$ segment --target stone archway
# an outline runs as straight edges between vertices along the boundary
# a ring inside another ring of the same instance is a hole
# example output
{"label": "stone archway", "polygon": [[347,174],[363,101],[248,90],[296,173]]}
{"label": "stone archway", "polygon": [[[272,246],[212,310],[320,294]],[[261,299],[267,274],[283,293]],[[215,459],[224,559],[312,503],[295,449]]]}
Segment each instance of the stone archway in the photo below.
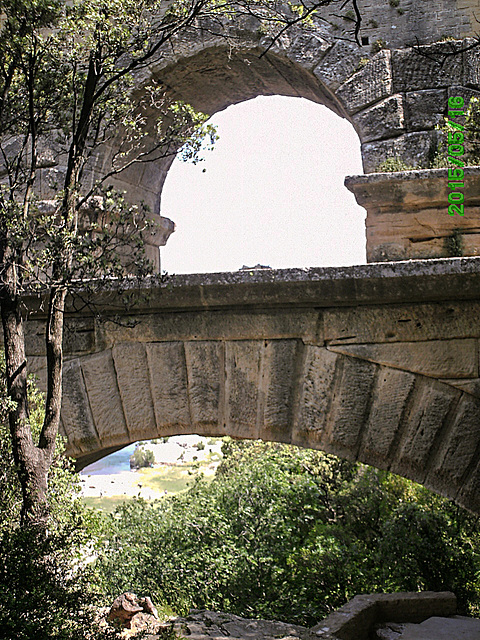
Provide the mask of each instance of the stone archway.
{"label": "stone archway", "polygon": [[[154,281],[150,292],[163,299],[157,308],[152,301],[136,312],[144,335],[110,339],[92,317],[71,318],[77,329],[66,365],[63,425],[73,455],[85,459],[142,438],[189,432],[266,438],[315,447],[396,470],[427,485],[474,510],[480,511],[477,489],[480,477],[478,362],[478,264],[468,260],[459,264],[396,266],[317,270],[306,273],[229,274],[225,278],[179,281],[170,291]],[[314,31],[297,31],[262,56],[266,46],[256,25],[246,25],[234,52],[221,40],[207,33],[197,41],[179,43],[159,67],[147,69],[138,82],[138,92],[153,76],[169,86],[174,95],[209,113],[260,94],[298,95],[325,104],[352,123],[360,136],[365,173],[373,172],[381,161],[396,154],[409,163],[424,163],[436,144],[435,124],[444,112],[448,96],[478,93],[480,74],[475,50],[448,59],[440,70],[434,54],[451,49],[451,42],[424,45],[423,56],[397,40],[398,49],[383,49],[374,53],[336,37],[320,18]],[[115,182],[132,200],[143,199],[159,214],[161,191],[171,158],[140,170],[132,169]],[[34,338],[42,329],[42,311],[32,322],[31,367],[42,375],[42,352]],[[341,318],[347,335],[328,336],[328,318]],[[268,289],[258,288],[261,298],[252,299],[252,290],[264,278]],[[392,287],[392,281],[403,276],[407,284]],[[364,330],[369,324],[382,327],[377,333]],[[455,368],[455,359],[461,354],[461,369]],[[376,11],[384,7],[383,1],[375,0]]]}
{"label": "stone archway", "polygon": [[[480,512],[480,375],[478,358],[479,328],[480,264],[476,258],[458,260],[420,261],[366,265],[359,267],[263,271],[175,277],[168,283],[146,282],[146,290],[130,291],[139,295],[139,304],[119,318],[118,293],[113,289],[97,297],[111,322],[99,322],[95,317],[73,313],[68,319],[62,428],[68,439],[68,451],[82,466],[134,441],[162,436],[193,433],[279,441],[322,450],[399,473],[457,501],[473,511]],[[30,367],[45,381],[41,336],[44,331],[41,306],[31,321],[28,347]]]}
{"label": "stone archway", "polygon": [[[447,110],[447,100],[450,95],[480,95],[480,78],[475,51],[449,58],[440,67],[441,53],[451,49],[451,42],[423,46],[420,53],[414,49],[381,50],[372,55],[369,50],[333,37],[331,33],[319,27],[314,33],[299,32],[282,45],[276,46],[266,54],[258,36],[251,32],[239,48],[232,51],[222,42],[207,42],[186,47],[174,62],[166,62],[161,68],[151,69],[139,85],[154,77],[170,88],[174,95],[210,115],[230,105],[261,95],[299,96],[324,105],[351,122],[360,139],[365,174],[374,172],[384,160],[396,156],[407,164],[423,168],[427,166],[438,146],[438,134],[435,128]],[[162,186],[173,158],[167,158],[139,172],[134,168],[115,183],[133,198],[141,194],[158,214]]]}

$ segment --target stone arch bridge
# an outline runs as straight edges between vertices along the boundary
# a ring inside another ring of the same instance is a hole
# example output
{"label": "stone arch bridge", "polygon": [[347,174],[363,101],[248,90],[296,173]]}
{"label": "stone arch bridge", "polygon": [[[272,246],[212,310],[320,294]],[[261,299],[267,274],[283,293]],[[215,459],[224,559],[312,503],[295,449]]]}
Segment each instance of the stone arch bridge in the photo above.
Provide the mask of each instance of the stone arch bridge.
{"label": "stone arch bridge", "polygon": [[[131,442],[168,435],[189,433],[280,441],[322,450],[405,475],[473,510],[480,510],[480,376],[479,372],[480,260],[474,257],[454,259],[373,264],[356,267],[297,270],[256,270],[231,273],[173,277],[167,284],[154,281],[144,290],[131,290],[131,297],[139,297],[133,310],[125,310],[115,289],[97,295],[108,319],[100,323],[92,315],[68,313],[62,430],[68,439],[68,452],[77,458],[80,467]],[[41,307],[29,322],[29,365],[44,382],[43,319]]]}
{"label": "stone arch bridge", "polygon": [[[245,272],[175,277],[164,283],[154,279],[144,289],[127,292],[137,303],[127,308],[115,288],[97,295],[107,317],[102,324],[87,312],[68,311],[62,429],[80,466],[139,439],[184,433],[260,438],[317,448],[393,471],[413,479],[480,513],[480,377],[479,370],[480,264],[478,258],[441,259],[449,255],[446,241],[454,233],[463,237],[464,255],[476,256],[480,250],[480,193],[478,172],[468,170],[465,179],[465,218],[448,217],[445,206],[447,197],[446,171],[366,176],[349,179],[348,186],[367,210],[367,256],[380,263],[348,268]],[[365,174],[373,173],[382,161],[395,156],[414,166],[426,166],[438,146],[436,126],[446,112],[450,95],[480,96],[479,48],[468,48],[477,26],[478,0],[443,0],[433,3],[404,0],[396,8],[386,0],[358,0],[363,17],[360,47],[351,41],[349,15],[318,14],[313,27],[288,33],[270,49],[256,21],[240,20],[230,35],[235,47],[208,28],[196,30],[195,37],[176,40],[160,60],[137,76],[138,97],[152,78],[168,86],[174,96],[209,114],[257,95],[281,94],[299,96],[324,104],[352,123],[360,139]],[[126,171],[114,183],[132,202],[145,201],[161,224],[161,192],[172,158]],[[43,315],[41,300],[31,299],[28,335],[29,367],[44,381]],[[47,161],[42,168],[40,198],[53,198],[49,185],[63,168]],[[116,145],[94,159],[86,176],[92,180],[107,167]],[[164,234],[149,247],[150,256],[158,262],[158,244],[164,244],[173,226],[163,219]],[[148,114],[154,129],[158,113]],[[454,50],[465,49],[455,56],[442,56]],[[325,136],[326,149],[336,142]]]}

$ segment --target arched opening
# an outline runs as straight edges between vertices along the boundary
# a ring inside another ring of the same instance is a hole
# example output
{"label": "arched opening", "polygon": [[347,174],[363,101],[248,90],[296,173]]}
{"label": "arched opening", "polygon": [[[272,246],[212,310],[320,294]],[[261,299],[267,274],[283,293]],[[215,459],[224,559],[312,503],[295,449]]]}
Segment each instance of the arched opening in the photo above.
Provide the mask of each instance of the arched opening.
{"label": "arched opening", "polygon": [[161,214],[175,221],[176,231],[162,250],[162,268],[169,273],[193,273],[237,270],[243,266],[267,265],[273,268],[324,266],[336,266],[365,263],[364,209],[358,206],[343,184],[345,175],[362,173],[360,145],[353,127],[324,106],[303,99],[281,96],[261,97],[232,106],[210,119],[217,127],[219,138],[213,151],[205,154],[204,161],[196,165],[175,160],[168,174],[162,194]]}

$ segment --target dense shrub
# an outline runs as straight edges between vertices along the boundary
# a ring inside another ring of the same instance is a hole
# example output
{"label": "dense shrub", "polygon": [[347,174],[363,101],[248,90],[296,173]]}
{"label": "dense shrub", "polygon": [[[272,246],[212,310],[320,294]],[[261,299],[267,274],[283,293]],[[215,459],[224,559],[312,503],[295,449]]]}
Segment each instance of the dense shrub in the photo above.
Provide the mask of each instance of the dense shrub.
{"label": "dense shrub", "polygon": [[112,536],[99,565],[105,589],[112,595],[127,589],[146,593],[180,611],[190,606],[221,609],[244,616],[277,618],[310,625],[357,593],[388,590],[453,589],[463,610],[475,611],[478,604],[478,539],[476,519],[417,485],[387,473],[349,463],[322,453],[274,444],[254,443],[227,444],[224,459],[211,485],[199,480],[184,494],[149,505],[141,500],[122,506],[111,519]]}
{"label": "dense shrub", "polygon": [[130,467],[136,469],[141,468],[152,467],[155,463],[155,457],[153,451],[142,446],[137,446],[134,452],[130,458]]}

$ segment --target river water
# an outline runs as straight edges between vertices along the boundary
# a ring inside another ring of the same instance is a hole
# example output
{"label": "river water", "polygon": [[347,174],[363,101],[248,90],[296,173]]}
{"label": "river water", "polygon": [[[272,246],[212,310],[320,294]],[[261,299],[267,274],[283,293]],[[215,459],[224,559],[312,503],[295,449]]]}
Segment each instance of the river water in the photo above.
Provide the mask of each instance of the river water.
{"label": "river water", "polygon": [[136,444],[132,444],[89,465],[82,470],[81,475],[103,475],[114,474],[130,470],[130,456],[134,453]]}

